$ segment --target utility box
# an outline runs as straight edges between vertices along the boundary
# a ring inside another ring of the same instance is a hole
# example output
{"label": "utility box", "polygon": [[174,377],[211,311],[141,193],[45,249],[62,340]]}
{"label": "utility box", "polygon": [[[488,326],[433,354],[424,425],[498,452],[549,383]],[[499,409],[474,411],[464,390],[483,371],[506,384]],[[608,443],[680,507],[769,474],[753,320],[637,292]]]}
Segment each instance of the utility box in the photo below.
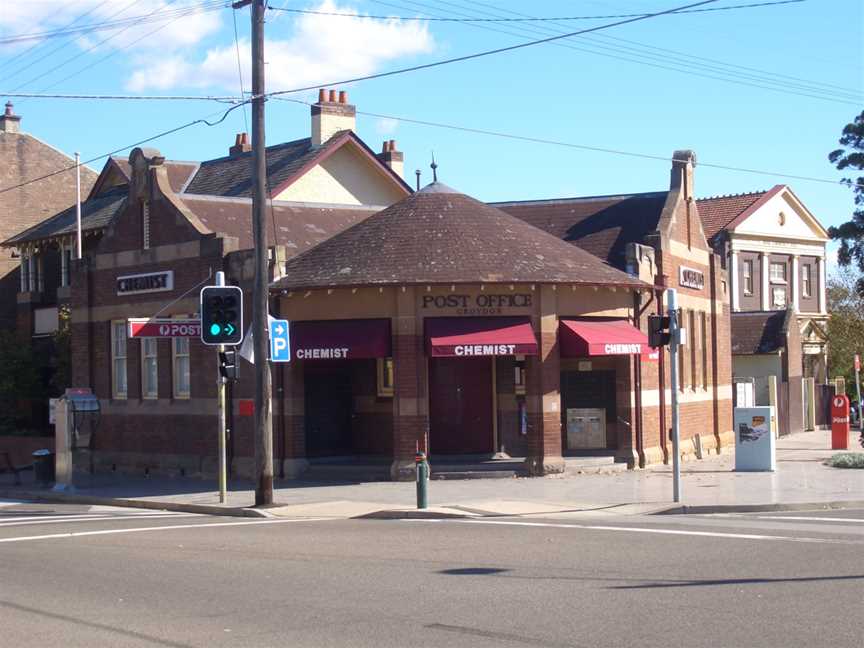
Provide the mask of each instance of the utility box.
{"label": "utility box", "polygon": [[760,407],[739,407],[734,409],[734,422],[736,442],[735,471],[776,471],[776,443],[773,431],[775,416],[775,408],[768,406]]}
{"label": "utility box", "polygon": [[567,449],[593,449],[606,447],[606,410],[601,408],[567,408],[566,413],[567,435]]}

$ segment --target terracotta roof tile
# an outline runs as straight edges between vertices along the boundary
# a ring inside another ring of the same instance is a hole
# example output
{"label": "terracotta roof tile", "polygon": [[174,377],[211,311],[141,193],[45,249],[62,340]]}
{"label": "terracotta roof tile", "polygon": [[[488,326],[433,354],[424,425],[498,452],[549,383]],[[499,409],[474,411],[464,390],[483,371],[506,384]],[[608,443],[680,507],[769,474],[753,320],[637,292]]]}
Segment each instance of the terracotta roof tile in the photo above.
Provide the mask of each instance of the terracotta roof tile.
{"label": "terracotta roof tile", "polygon": [[697,199],[697,206],[707,241],[712,245],[714,237],[722,231],[740,214],[767,193],[767,191],[756,192]]}
{"label": "terracotta roof tile", "polygon": [[733,355],[775,354],[785,346],[788,329],[790,321],[794,324],[794,313],[790,310],[776,311],[736,312],[731,314],[731,351]]}
{"label": "terracotta roof tile", "polygon": [[518,202],[490,203],[494,206],[588,252],[614,266],[624,268],[626,245],[631,242],[642,243],[647,235],[656,230],[668,193],[668,191],[636,194]]}
{"label": "terracotta roof tile", "polygon": [[506,282],[569,283],[595,285],[646,286],[643,282],[602,262],[592,255],[492,206],[487,205],[438,183],[432,184],[287,262],[286,277],[274,284],[277,288],[290,289],[339,286],[427,283],[479,283]]}

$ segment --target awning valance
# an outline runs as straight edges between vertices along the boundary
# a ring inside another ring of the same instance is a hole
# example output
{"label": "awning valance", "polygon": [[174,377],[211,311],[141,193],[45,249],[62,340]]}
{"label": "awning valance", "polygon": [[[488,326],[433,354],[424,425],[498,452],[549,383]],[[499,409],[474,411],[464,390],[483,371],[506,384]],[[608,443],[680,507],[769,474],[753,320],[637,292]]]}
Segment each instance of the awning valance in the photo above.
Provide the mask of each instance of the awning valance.
{"label": "awning valance", "polygon": [[538,351],[537,341],[533,331],[529,317],[446,317],[442,318],[426,318],[425,323],[427,354],[432,357],[465,357],[511,355],[536,355]]}
{"label": "awning valance", "polygon": [[565,357],[577,357],[615,355],[641,355],[648,359],[656,358],[657,350],[649,347],[647,335],[636,328],[626,320],[607,320],[567,319],[561,318],[559,325],[560,356]]}
{"label": "awning valance", "polygon": [[355,319],[353,320],[299,321],[291,323],[291,348],[293,360],[356,359],[382,358],[392,356],[390,319]]}

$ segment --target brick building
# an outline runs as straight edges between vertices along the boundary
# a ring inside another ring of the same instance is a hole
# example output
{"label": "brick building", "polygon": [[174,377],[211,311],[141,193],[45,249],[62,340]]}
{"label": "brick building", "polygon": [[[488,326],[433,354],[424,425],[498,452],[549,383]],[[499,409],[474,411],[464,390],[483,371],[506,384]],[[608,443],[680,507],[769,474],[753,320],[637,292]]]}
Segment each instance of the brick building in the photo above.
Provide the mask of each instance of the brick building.
{"label": "brick building", "polygon": [[[0,190],[0,241],[4,241],[76,202],[76,175],[74,171],[74,159],[20,129],[21,117],[15,114],[11,103],[7,101],[4,114],[0,116]],[[16,328],[16,301],[34,299],[46,273],[52,272],[51,268],[29,260],[28,247],[0,249],[0,330]],[[86,196],[97,176],[90,168],[81,167],[82,193]],[[30,181],[65,169],[73,169],[35,182]],[[25,267],[27,286],[23,287],[20,269]]]}
{"label": "brick building", "polygon": [[[414,195],[401,177],[402,157],[391,140],[376,155],[353,132],[354,110],[343,93],[322,92],[311,111],[311,136],[267,148],[267,164],[271,203],[268,231],[273,289],[271,312],[284,314],[293,321],[294,362],[274,368],[274,446],[278,476],[298,476],[311,462],[334,456],[386,461],[393,479],[408,477],[411,456],[418,445],[431,450],[433,469],[441,456],[524,457],[531,474],[559,472],[567,455],[604,454],[635,467],[670,460],[669,355],[647,349],[646,315],[664,312],[663,290],[675,286],[691,341],[681,354],[682,453],[695,455],[731,444],[731,385],[726,277],[706,242],[693,194],[693,154],[676,151],[669,190],[646,194],[485,205],[436,183]],[[249,288],[252,279],[250,150],[241,133],[226,157],[202,162],[167,161],[156,151],[144,149],[107,161],[84,206],[85,259],[58,265],[56,303],[68,302],[72,312],[74,386],[92,386],[101,402],[102,416],[91,454],[96,470],[157,471],[176,474],[212,474],[215,469],[216,357],[196,339],[129,338],[128,319],[196,315],[198,289],[222,269],[229,283]],[[251,418],[242,414],[240,403],[252,396],[252,380],[244,376],[229,392],[230,460],[234,474],[250,474],[252,465]],[[42,249],[46,241],[65,241],[75,233],[67,210],[5,242],[6,247]],[[18,321],[33,331],[33,317],[21,301]]]}

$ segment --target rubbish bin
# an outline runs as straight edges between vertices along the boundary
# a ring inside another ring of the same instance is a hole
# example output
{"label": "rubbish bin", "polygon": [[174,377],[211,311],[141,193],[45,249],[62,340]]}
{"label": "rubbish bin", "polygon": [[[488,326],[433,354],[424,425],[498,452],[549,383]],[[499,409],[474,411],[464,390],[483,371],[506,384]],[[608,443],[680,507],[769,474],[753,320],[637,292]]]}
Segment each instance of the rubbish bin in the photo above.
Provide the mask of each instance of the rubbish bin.
{"label": "rubbish bin", "polygon": [[43,484],[53,483],[55,480],[55,474],[54,453],[47,449],[36,450],[32,455],[33,459],[34,474],[36,482]]}

